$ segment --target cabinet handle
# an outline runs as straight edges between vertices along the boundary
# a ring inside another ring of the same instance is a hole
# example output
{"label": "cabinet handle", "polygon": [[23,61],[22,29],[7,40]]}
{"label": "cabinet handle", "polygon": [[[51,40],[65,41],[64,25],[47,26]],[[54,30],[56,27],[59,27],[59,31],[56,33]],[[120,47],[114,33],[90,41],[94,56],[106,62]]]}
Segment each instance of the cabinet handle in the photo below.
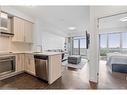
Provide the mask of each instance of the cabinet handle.
{"label": "cabinet handle", "polygon": [[30,63],[30,58],[29,60],[29,65]]}
{"label": "cabinet handle", "polygon": [[26,37],[24,35],[24,43],[26,41]]}

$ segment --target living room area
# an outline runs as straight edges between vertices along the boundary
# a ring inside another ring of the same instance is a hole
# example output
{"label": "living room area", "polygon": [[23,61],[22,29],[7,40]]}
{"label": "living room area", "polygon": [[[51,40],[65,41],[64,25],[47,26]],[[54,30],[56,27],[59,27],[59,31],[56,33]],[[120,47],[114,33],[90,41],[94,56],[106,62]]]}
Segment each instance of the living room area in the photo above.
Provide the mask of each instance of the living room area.
{"label": "living room area", "polygon": [[86,49],[87,44],[86,44],[87,42],[85,34],[84,36],[67,37],[65,40],[65,47],[64,45],[65,50],[64,48],[65,51],[62,63],[63,66],[69,67],[77,69],[82,69],[87,62],[87,47]]}

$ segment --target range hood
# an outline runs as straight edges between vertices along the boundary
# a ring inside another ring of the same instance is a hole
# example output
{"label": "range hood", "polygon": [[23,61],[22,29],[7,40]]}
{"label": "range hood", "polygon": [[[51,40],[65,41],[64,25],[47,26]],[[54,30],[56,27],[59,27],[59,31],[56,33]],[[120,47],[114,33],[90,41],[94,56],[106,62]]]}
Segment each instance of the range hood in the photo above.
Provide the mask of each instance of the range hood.
{"label": "range hood", "polygon": [[8,31],[8,14],[1,12],[0,13],[0,35],[3,36],[9,36],[7,37],[12,36],[14,35],[14,34]]}

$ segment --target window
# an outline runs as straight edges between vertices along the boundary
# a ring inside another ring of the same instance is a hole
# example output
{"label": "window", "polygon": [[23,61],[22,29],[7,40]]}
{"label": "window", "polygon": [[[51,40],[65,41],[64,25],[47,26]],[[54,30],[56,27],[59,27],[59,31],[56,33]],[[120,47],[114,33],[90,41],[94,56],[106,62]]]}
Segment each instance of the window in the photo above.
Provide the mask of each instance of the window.
{"label": "window", "polygon": [[100,48],[107,48],[107,34],[100,34]]}
{"label": "window", "polygon": [[73,54],[76,55],[86,55],[86,38],[82,36],[80,37],[74,37],[73,40]]}
{"label": "window", "polygon": [[79,40],[74,40],[74,41],[73,45],[74,43],[74,48],[78,48],[79,44]]}
{"label": "window", "polygon": [[80,39],[80,48],[86,48],[86,39]]}
{"label": "window", "polygon": [[127,32],[122,32],[118,33],[113,33],[101,34],[100,37],[100,55],[103,56],[107,56],[105,55],[109,52],[116,52],[127,53]]}
{"label": "window", "polygon": [[87,39],[84,38],[80,39],[80,55],[86,55],[86,40]]}
{"label": "window", "polygon": [[127,32],[123,33],[122,34],[122,48],[127,48]]}
{"label": "window", "polygon": [[109,48],[120,48],[120,33],[115,33],[113,34],[109,34],[108,38],[108,42]]}

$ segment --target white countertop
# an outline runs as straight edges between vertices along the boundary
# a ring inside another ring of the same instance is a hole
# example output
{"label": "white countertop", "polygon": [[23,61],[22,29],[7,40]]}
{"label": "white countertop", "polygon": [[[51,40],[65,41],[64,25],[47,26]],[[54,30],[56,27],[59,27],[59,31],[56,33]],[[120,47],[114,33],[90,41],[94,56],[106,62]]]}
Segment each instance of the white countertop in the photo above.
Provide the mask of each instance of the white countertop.
{"label": "white countertop", "polygon": [[42,55],[46,55],[50,56],[53,55],[62,54],[62,52],[43,52],[41,53],[32,53],[35,54]]}
{"label": "white countertop", "polygon": [[31,54],[36,55],[34,54],[41,55],[45,55],[50,56],[60,54],[62,54],[62,52],[45,52],[47,51],[42,52],[38,52],[26,51],[17,51],[15,52],[0,52],[0,55],[7,55],[20,54],[25,54],[23,53]]}

